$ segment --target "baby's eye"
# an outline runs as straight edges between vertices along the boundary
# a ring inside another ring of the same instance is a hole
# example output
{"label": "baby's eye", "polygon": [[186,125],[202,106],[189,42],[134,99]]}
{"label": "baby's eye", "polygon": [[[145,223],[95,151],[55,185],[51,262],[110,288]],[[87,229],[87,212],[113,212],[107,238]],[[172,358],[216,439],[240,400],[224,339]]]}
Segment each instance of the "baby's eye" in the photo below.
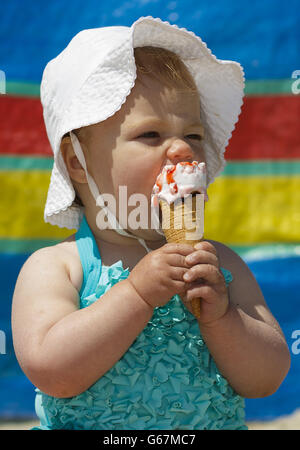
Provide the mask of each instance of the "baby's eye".
{"label": "baby's eye", "polygon": [[156,138],[160,136],[158,132],[154,131],[151,131],[144,133],[139,136],[141,138]]}
{"label": "baby's eye", "polygon": [[200,141],[204,138],[200,135],[196,134],[191,134],[187,136],[187,138],[196,140]]}

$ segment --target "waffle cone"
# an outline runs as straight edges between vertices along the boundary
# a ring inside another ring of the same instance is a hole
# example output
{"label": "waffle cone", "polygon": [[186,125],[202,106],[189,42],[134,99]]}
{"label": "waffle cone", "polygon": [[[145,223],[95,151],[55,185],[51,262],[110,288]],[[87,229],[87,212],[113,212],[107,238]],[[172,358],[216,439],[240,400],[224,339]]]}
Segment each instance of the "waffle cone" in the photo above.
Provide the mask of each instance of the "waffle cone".
{"label": "waffle cone", "polygon": [[[168,243],[185,243],[193,246],[202,240],[204,227],[204,194],[196,194],[198,195],[193,195],[183,201],[179,201],[169,204],[165,200],[160,200],[160,205],[162,216],[162,228]],[[194,315],[199,318],[200,316],[200,299],[197,298],[192,300],[192,307]]]}

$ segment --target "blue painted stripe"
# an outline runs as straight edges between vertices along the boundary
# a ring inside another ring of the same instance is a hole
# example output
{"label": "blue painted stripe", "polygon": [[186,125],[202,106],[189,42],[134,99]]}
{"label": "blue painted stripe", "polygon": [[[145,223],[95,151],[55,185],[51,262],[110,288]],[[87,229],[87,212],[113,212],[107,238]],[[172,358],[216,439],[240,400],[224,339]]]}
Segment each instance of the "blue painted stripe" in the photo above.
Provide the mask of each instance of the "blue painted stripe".
{"label": "blue painted stripe", "polygon": [[22,0],[22,9],[18,0],[11,0],[5,4],[5,14],[0,14],[0,69],[6,72],[7,79],[39,83],[46,63],[64,49],[74,35],[82,29],[116,25],[129,26],[141,16],[151,15],[171,22],[199,34],[218,58],[238,61],[244,66],[247,79],[283,79],[290,78],[293,71],[299,68],[299,4],[297,0],[291,0],[283,7],[282,0],[268,0],[252,2],[250,7],[245,7],[245,3],[238,0],[211,2],[211,0],[176,2],[125,0],[113,0],[109,2],[99,2],[99,0],[89,0],[87,8],[86,0],[73,0],[71,6],[69,0],[57,0],[43,3],[43,7],[37,7],[36,0]]}
{"label": "blue painted stripe", "polygon": [[291,367],[287,376],[278,390],[271,396],[259,399],[246,399],[246,412],[248,420],[271,420],[283,415],[287,415],[292,413],[299,408],[300,388],[299,382],[300,366],[300,353],[296,354],[291,350],[300,349],[300,341],[298,345],[296,339],[292,337],[292,333],[296,330],[300,330],[300,257],[292,257],[252,262],[248,264],[255,276],[262,290],[268,305],[272,313],[279,323],[284,334],[291,353]]}

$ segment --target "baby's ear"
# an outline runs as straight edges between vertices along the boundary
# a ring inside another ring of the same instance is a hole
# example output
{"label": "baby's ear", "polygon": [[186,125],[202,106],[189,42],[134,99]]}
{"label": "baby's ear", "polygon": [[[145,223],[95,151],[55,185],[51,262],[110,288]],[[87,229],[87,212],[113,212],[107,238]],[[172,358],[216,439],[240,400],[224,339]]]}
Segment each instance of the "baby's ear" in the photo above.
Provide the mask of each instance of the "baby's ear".
{"label": "baby's ear", "polygon": [[61,152],[65,162],[66,164],[65,158],[65,154],[67,150],[67,147],[70,146],[72,147],[71,139],[69,133],[66,133],[62,138],[61,140],[60,149]]}
{"label": "baby's ear", "polygon": [[65,134],[62,139],[60,147],[60,150],[66,166],[67,170],[72,181],[75,181],[79,183],[87,183],[86,175],[84,170],[79,161],[74,151],[70,136]]}
{"label": "baby's ear", "polygon": [[72,151],[75,155],[71,141],[70,135],[67,132],[62,138],[60,146],[60,150],[66,166],[68,169],[68,165],[67,162],[69,153],[72,153]]}

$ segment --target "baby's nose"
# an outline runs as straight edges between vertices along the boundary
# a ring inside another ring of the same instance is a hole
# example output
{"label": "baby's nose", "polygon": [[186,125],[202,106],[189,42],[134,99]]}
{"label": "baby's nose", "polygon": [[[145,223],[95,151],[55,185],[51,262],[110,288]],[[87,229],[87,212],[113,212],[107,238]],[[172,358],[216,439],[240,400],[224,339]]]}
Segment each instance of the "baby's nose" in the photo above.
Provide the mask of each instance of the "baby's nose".
{"label": "baby's nose", "polygon": [[192,160],[193,158],[193,151],[191,147],[188,143],[181,139],[177,139],[172,142],[167,151],[166,155],[172,164],[176,164],[179,162]]}

